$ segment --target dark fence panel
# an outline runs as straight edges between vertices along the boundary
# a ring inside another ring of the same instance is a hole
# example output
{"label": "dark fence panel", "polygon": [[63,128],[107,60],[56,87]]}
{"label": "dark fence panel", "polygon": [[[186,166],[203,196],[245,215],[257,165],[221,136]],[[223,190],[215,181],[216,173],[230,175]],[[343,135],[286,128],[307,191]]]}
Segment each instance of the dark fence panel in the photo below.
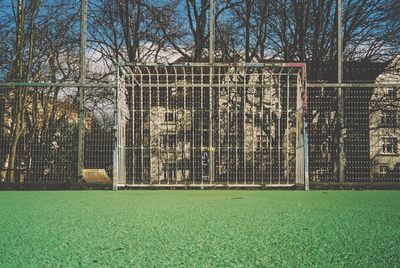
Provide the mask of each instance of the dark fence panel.
{"label": "dark fence panel", "polygon": [[355,183],[360,182],[400,182],[400,93],[399,86],[394,85],[390,87],[362,88],[344,88],[344,126],[343,130],[345,158],[344,163],[339,163],[339,140],[341,133],[339,125],[337,109],[337,88],[308,88],[308,119],[309,125],[308,129],[309,145],[309,172],[311,182],[339,182],[338,165],[343,165],[345,169],[345,182]]}
{"label": "dark fence panel", "polygon": [[[0,161],[1,181],[6,182],[77,182],[79,103],[78,90],[75,88],[49,87],[21,87],[19,88],[0,88],[1,129],[0,134]],[[85,168],[105,169],[110,177],[112,173],[112,129],[113,125],[112,114],[112,90],[107,89],[86,89],[86,95],[85,118],[84,122],[85,130]]]}

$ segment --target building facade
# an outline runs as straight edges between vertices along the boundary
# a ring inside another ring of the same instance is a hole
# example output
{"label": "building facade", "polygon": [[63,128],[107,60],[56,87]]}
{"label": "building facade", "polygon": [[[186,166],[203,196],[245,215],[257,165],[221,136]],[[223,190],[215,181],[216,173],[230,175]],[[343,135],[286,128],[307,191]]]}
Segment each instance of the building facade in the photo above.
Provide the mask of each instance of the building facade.
{"label": "building facade", "polygon": [[[370,103],[370,128],[369,132],[370,138],[371,179],[382,178],[390,179],[400,175],[400,152],[399,148],[400,144],[400,87],[395,86],[391,87],[385,87],[375,88]],[[397,63],[398,59],[388,68],[388,71],[378,76],[376,83],[385,82],[395,82],[400,80],[400,70]]]}

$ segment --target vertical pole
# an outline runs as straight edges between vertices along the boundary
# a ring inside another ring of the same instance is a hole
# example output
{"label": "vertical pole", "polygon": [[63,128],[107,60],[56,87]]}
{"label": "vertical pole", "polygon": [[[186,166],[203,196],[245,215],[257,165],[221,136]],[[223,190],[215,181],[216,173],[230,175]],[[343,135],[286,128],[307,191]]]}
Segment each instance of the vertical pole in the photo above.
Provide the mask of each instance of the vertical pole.
{"label": "vertical pole", "polygon": [[289,116],[290,116],[290,77],[291,76],[287,75],[287,86],[286,91],[287,89],[286,96],[286,168],[285,173],[286,179],[286,183],[289,184],[290,170],[289,166],[290,164],[289,158],[290,140]]}
{"label": "vertical pole", "polygon": [[239,73],[239,67],[236,67],[234,73],[234,79],[235,83],[234,90],[234,122],[234,128],[235,146],[234,144],[235,158],[235,184],[238,184],[238,170],[239,166],[238,159],[238,146],[239,148],[238,139],[238,90],[238,84],[239,76],[238,71]]}
{"label": "vertical pole", "polygon": [[[205,124],[206,115],[205,114],[206,108],[207,110],[206,104],[203,100],[205,99],[206,95],[205,89],[204,86],[204,69],[206,69],[207,68],[200,67],[200,79],[201,83],[200,88],[200,120],[200,170],[201,184],[203,184],[205,175],[205,171],[209,173],[209,169],[210,158],[206,159],[205,156],[203,159],[203,148],[206,147],[207,137],[205,137],[204,130],[206,129]],[[204,164],[207,159],[209,161],[208,163],[207,170],[204,170]]]}
{"label": "vertical pole", "polygon": [[[140,95],[140,131],[140,166],[140,180],[143,184],[144,180],[144,131],[144,123],[143,100],[144,86],[141,86]],[[144,72],[140,71],[140,82],[143,83],[143,73]],[[168,109],[168,92],[169,88],[167,86],[167,111]],[[166,80],[167,85],[169,85],[168,78],[168,74],[167,77],[167,82]],[[167,70],[166,73],[167,75]],[[168,128],[167,131],[168,133]]]}
{"label": "vertical pole", "polygon": [[210,45],[209,56],[209,60],[210,64],[214,63],[215,59],[215,2],[214,0],[210,0],[210,9],[209,20],[209,24],[210,30],[209,28],[210,33],[209,34],[210,38],[210,42],[209,47]]}
{"label": "vertical pole", "polygon": [[[218,137],[217,141],[218,151],[218,178],[219,182],[222,182],[222,175],[221,177],[222,172],[222,168],[221,167],[223,162],[221,155],[222,154],[221,150],[221,146],[223,146],[224,145],[220,142],[222,141],[221,134],[221,123],[222,119],[221,114],[221,94],[222,74],[221,76],[222,71],[220,71],[224,68],[220,67],[217,70],[218,92],[216,95],[218,96],[217,101],[217,112],[218,118],[217,125]],[[224,115],[224,111],[222,111],[222,116]]]}
{"label": "vertical pole", "polygon": [[304,170],[303,175],[304,173],[304,178],[305,190],[308,191],[310,190],[309,183],[309,167],[308,148],[308,143],[309,145],[308,139],[307,126],[307,122],[304,122],[303,126],[304,138],[304,145],[303,143],[304,151]]}
{"label": "vertical pole", "polygon": [[[264,101],[266,97],[266,93],[264,96],[265,88],[266,72],[264,68],[262,68],[261,71],[261,81],[262,87],[260,88],[261,92],[260,103],[260,125],[259,129],[260,137],[260,147],[256,149],[258,149],[258,154],[257,169],[261,169],[259,175],[260,173],[261,179],[261,184],[264,184],[264,165],[260,163],[264,163],[264,153],[267,153],[267,149],[269,147],[270,141],[270,135],[266,135],[268,134],[267,130],[262,130],[264,125],[265,125],[266,118],[264,117],[268,117],[268,115],[264,113]],[[267,148],[264,148],[263,143],[262,144],[264,132],[265,131],[266,145]],[[266,171],[268,170],[267,165],[267,161],[268,159],[269,158],[265,157],[266,161],[265,160]]]}
{"label": "vertical pole", "polygon": [[281,170],[282,172],[281,165],[281,118],[282,114],[281,99],[281,73],[279,73],[278,82],[278,108],[277,115],[278,119],[277,124],[278,132],[277,141],[278,139],[277,146],[277,153],[278,163],[277,168],[278,172],[278,184],[281,184]]}
{"label": "vertical pole", "polygon": [[[230,103],[229,103],[232,91],[230,85],[227,89],[227,96],[226,98],[227,102],[226,107],[227,105],[227,112],[226,116],[227,120],[226,119],[227,124],[226,139],[227,140],[226,147],[226,160],[227,158],[226,167],[226,182],[229,186],[229,179],[231,175],[231,164],[230,166],[231,160],[231,139],[230,137],[231,133],[230,128],[231,130],[231,125],[230,120],[231,114]],[[231,83],[230,80],[229,83]]]}
{"label": "vertical pole", "polygon": [[[252,163],[252,183],[254,186],[255,182],[255,148],[254,143],[256,130],[255,127],[255,114],[254,112],[256,108],[256,100],[255,96],[257,88],[255,87],[254,86],[251,96],[251,98],[254,104],[252,106],[251,104],[252,120],[252,132],[251,143]],[[251,75],[259,75],[259,74],[255,72]],[[261,139],[261,145],[262,143],[262,137]]]}
{"label": "vertical pole", "polygon": [[338,92],[338,113],[339,127],[340,135],[339,133],[338,169],[339,182],[342,187],[345,178],[345,169],[346,161],[344,143],[345,136],[346,134],[344,118],[344,95],[342,86],[343,66],[343,60],[342,27],[342,0],[337,0],[337,29],[338,35],[337,34],[338,49],[338,85],[339,83]]}
{"label": "vertical pole", "polygon": [[119,94],[120,86],[119,69],[119,65],[116,65],[116,84],[117,84],[114,95],[114,141],[113,162],[113,190],[118,190],[118,183],[120,167],[119,159],[120,137],[120,125],[119,127],[120,119]]}
{"label": "vertical pole", "polygon": [[197,142],[196,144],[195,137],[195,122],[196,124],[195,117],[195,110],[196,106],[195,99],[195,71],[193,66],[192,66],[190,71],[191,81],[191,97],[193,101],[191,109],[191,120],[190,118],[191,125],[191,149],[192,167],[191,165],[192,173],[192,184],[195,184],[195,179],[196,173],[195,166],[196,168],[195,157],[196,157],[195,153]]}
{"label": "vertical pole", "polygon": [[[132,119],[132,130],[131,134],[132,154],[132,169],[131,167],[132,173],[132,184],[135,184],[136,168],[136,162],[139,157],[138,157],[137,153],[138,147],[139,149],[137,142],[137,133],[135,125],[137,124],[135,117],[136,117],[136,109],[135,102],[136,104],[135,95],[135,87],[133,86],[128,89],[131,91],[132,101],[131,101]],[[130,71],[129,75],[129,79],[128,81],[133,85],[135,76]],[[122,80],[125,81],[126,77],[124,76]],[[142,90],[141,86],[139,89]],[[119,68],[118,70],[118,75],[119,73]],[[117,84],[120,85],[120,82]]]}
{"label": "vertical pole", "polygon": [[209,182],[212,183],[214,178],[214,158],[213,135],[213,119],[212,121],[213,115],[213,85],[212,87],[213,81],[213,68],[212,64],[214,63],[215,57],[215,0],[210,0],[210,6],[209,23],[210,39],[209,60],[210,64],[209,77],[209,85],[210,83],[209,90],[209,149],[208,170]]}
{"label": "vertical pole", "polygon": [[[158,163],[158,184],[161,184],[161,176],[162,164],[160,160],[161,160],[162,154],[162,147],[161,149],[162,144],[160,138],[164,137],[160,135],[162,132],[158,126],[157,133],[157,140],[158,138],[157,145],[158,155],[157,159]],[[159,68],[155,68],[156,74],[156,79],[157,101],[157,105],[156,103],[157,110],[160,109],[160,97],[161,99],[160,79]],[[183,121],[186,122],[186,120]]]}
{"label": "vertical pole", "polygon": [[187,81],[186,72],[186,68],[184,67],[182,68],[183,74],[183,80],[185,84],[184,83],[183,90],[183,126],[184,130],[183,145],[183,179],[185,184],[189,183],[187,176],[186,171],[188,167],[187,154],[187,149],[186,145],[187,141],[187,114],[187,99],[186,101],[187,93],[187,89],[186,85]]}
{"label": "vertical pole", "polygon": [[79,94],[79,111],[78,134],[78,153],[77,176],[79,181],[82,181],[84,164],[84,136],[85,132],[84,125],[84,120],[85,112],[84,114],[85,102],[85,90],[84,86],[86,73],[86,41],[87,19],[87,0],[81,0],[81,34],[80,57],[80,69],[79,67],[80,74],[80,78],[79,83],[80,81]]}
{"label": "vertical pole", "polygon": [[272,180],[273,174],[272,170],[273,164],[273,152],[272,150],[273,144],[272,127],[274,123],[272,115],[272,106],[273,108],[272,101],[273,96],[272,91],[274,90],[273,85],[276,86],[276,84],[273,78],[273,74],[271,72],[271,76],[270,74],[268,79],[269,87],[269,117],[267,121],[267,125],[269,125],[269,183],[272,184]]}
{"label": "vertical pole", "polygon": [[[337,35],[338,47],[338,84],[341,84],[342,82],[343,68],[343,59],[342,34],[342,0],[337,0],[337,6],[338,4],[337,10],[338,14],[337,15],[337,29],[338,37]],[[341,87],[338,88],[341,89]]]}
{"label": "vertical pole", "polygon": [[307,112],[308,103],[307,90],[307,69],[305,65],[302,70],[303,74],[301,81],[303,86],[303,92],[301,100],[302,110],[301,108],[302,114],[301,119],[303,122],[303,149],[304,157],[303,170],[302,174],[304,174],[304,178],[305,190],[309,192],[309,159],[308,148],[309,144],[308,139],[308,124],[306,119],[305,121],[305,116]]}

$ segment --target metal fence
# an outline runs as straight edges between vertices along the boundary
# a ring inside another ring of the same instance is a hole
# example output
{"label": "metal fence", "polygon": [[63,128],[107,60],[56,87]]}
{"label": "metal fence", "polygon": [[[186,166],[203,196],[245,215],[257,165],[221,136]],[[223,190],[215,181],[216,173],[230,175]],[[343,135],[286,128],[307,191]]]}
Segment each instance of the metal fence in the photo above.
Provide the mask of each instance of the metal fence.
{"label": "metal fence", "polygon": [[[84,131],[82,163],[85,171],[96,169],[114,180],[114,185],[225,185],[248,186],[305,184],[308,178],[311,183],[400,182],[400,76],[398,70],[393,73],[380,72],[374,81],[337,84],[306,81],[305,64],[186,64],[160,65],[120,64],[117,69],[116,81],[104,85],[86,84],[83,127]],[[7,83],[0,87],[0,176],[1,182],[62,182],[79,180],[78,143],[80,102],[78,84]],[[338,87],[343,87],[343,126],[340,121]],[[340,179],[339,169],[344,169],[344,178]],[[340,155],[341,138],[344,154]],[[308,77],[312,76],[314,71],[308,71]]]}
{"label": "metal fence", "polygon": [[[78,151],[79,105],[78,88],[69,87],[61,87],[56,84],[52,87],[42,87],[27,84],[17,87],[8,87],[0,88],[0,107],[1,117],[0,154],[1,182],[56,182],[77,181]],[[110,174],[112,173],[113,109],[113,88],[86,88],[85,93],[85,117],[83,123],[85,129],[84,144],[84,168],[89,169],[103,169]]]}
{"label": "metal fence", "polygon": [[[307,118],[309,125],[308,131],[309,143],[309,177],[311,182],[340,182],[339,173],[339,165],[343,165],[345,176],[343,182],[400,182],[400,153],[399,149],[400,135],[400,85],[396,82],[391,85],[376,84],[374,87],[364,86],[349,88],[344,88],[344,125],[342,130],[339,125],[337,88],[308,88],[308,110]],[[341,134],[344,142],[344,156],[342,161],[338,161],[340,152],[339,145]]]}

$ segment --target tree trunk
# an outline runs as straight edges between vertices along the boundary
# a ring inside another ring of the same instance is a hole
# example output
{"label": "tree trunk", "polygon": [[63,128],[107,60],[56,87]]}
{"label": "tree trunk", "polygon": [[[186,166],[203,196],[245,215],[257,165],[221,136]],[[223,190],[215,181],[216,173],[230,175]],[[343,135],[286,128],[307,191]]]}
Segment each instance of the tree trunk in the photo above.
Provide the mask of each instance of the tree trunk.
{"label": "tree trunk", "polygon": [[17,118],[17,126],[14,133],[11,144],[10,148],[9,161],[8,174],[8,178],[10,182],[15,182],[15,163],[17,151],[17,147],[19,139],[23,131],[22,123],[19,118],[18,120]]}
{"label": "tree trunk", "polygon": [[252,1],[250,0],[246,0],[246,9],[245,28],[245,60],[246,62],[250,62],[250,35],[251,21],[252,5]]}
{"label": "tree trunk", "polygon": [[[18,142],[23,130],[23,120],[24,114],[23,114],[26,98],[26,93],[22,93],[22,94],[18,92],[16,95],[16,107],[15,116],[13,117],[13,121],[15,125],[14,131],[11,142],[9,156],[9,166],[7,176],[11,182],[15,182],[15,166],[16,154]],[[17,11],[16,53],[16,56],[14,68],[15,72],[14,76],[17,80],[21,80],[23,75],[23,53],[24,21],[24,0],[18,0]]]}

